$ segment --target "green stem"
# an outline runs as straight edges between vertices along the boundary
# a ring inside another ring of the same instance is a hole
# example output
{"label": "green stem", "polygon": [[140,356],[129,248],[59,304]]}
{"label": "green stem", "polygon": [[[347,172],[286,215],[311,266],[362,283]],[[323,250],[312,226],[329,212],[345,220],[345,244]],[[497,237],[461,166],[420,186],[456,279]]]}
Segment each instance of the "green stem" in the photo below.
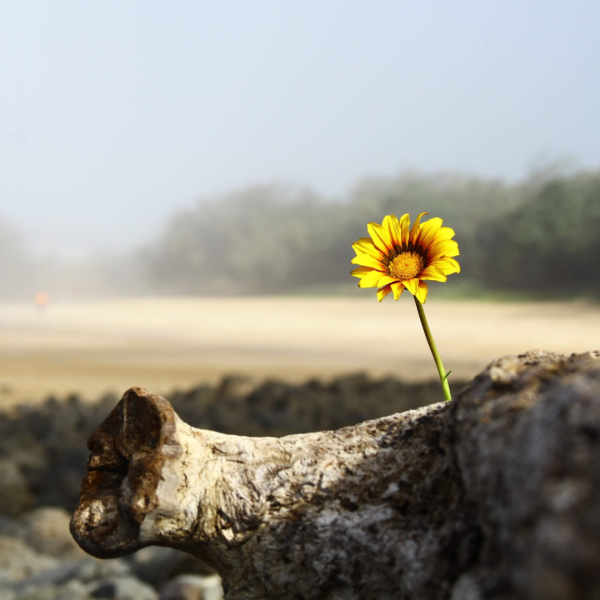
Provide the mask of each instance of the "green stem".
{"label": "green stem", "polygon": [[415,301],[423,329],[435,362],[438,370],[446,402],[447,401],[451,400],[451,394],[448,379],[449,372],[447,375],[436,346],[425,315],[423,304],[414,296]]}

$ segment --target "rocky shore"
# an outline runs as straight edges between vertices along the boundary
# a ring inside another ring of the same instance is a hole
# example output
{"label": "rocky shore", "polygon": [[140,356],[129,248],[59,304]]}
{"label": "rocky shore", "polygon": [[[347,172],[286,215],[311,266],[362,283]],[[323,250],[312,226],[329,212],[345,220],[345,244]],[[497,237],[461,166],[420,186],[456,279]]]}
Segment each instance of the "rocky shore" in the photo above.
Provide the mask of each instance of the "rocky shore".
{"label": "rocky shore", "polygon": [[[223,597],[220,580],[207,566],[189,556],[168,548],[148,547],[127,558],[101,561],[85,555],[72,539],[68,527],[71,511],[76,507],[88,453],[87,439],[120,399],[108,394],[93,404],[77,396],[62,399],[50,398],[38,405],[24,405],[0,413],[0,600],[88,600],[101,598],[111,600],[217,600]],[[439,383],[407,384],[393,379],[373,380],[359,373],[327,383],[315,380],[297,386],[270,380],[257,387],[244,377],[225,377],[217,387],[201,386],[167,395],[179,416],[194,427],[241,435],[276,436],[339,428],[366,420],[428,405],[441,399]],[[454,381],[453,389],[458,391],[464,383]]]}

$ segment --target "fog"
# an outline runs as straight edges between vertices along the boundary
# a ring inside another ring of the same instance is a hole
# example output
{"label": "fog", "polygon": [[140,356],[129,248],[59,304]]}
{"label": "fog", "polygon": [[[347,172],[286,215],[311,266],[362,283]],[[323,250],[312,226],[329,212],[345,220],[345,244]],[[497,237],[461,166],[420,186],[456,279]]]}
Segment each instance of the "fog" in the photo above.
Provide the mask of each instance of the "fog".
{"label": "fog", "polygon": [[[78,2],[35,0],[5,4],[0,11],[0,204],[2,297],[27,297],[43,287],[60,296],[155,293],[166,286],[156,280],[162,264],[156,253],[173,233],[172,218],[235,197],[239,207],[259,189],[303,189],[321,207],[311,213],[320,223],[331,206],[351,202],[365,179],[391,182],[409,170],[435,179],[441,173],[519,188],[538,164],[568,157],[576,170],[595,170],[600,164],[600,86],[597,75],[599,4],[588,1],[474,2],[277,2],[242,3]],[[213,280],[210,286],[172,284],[170,291],[188,293],[235,292],[235,286]],[[340,248],[357,232],[358,224],[347,227],[335,246],[336,268],[347,258]],[[368,218],[381,220],[376,199]],[[336,228],[335,211],[330,214],[329,227]],[[289,252],[271,245],[265,252]],[[278,219],[298,216],[279,211]],[[270,281],[264,291],[281,288]]]}
{"label": "fog", "polygon": [[428,174],[407,171],[395,177],[361,178],[347,195],[332,201],[309,188],[282,184],[255,185],[202,199],[173,213],[158,236],[131,249],[119,249],[76,260],[52,256],[35,256],[18,230],[5,222],[0,222],[0,300],[30,300],[38,293],[50,294],[53,300],[79,300],[148,295],[175,296],[185,295],[208,296],[284,294],[305,295],[355,295],[356,281],[350,277],[353,241],[365,236],[367,222],[381,222],[382,215],[408,212],[414,216],[426,207],[430,215],[440,217],[455,230],[460,250],[461,275],[457,282],[443,286],[439,293],[465,297],[507,294],[513,298],[543,299],[600,298],[600,238],[600,169],[567,171],[555,165],[515,183],[450,173]]}

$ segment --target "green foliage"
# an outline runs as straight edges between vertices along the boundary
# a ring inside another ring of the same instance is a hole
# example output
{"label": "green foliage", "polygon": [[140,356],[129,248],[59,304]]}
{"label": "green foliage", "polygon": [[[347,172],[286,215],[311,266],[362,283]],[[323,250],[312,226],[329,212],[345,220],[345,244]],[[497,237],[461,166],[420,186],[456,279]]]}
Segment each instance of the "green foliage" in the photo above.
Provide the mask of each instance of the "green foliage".
{"label": "green foliage", "polygon": [[479,272],[480,278],[490,286],[504,289],[537,291],[558,296],[572,296],[578,294],[594,294],[600,291],[600,188],[600,173],[581,173],[574,177],[551,180],[534,190],[524,203],[499,221],[489,221],[479,234],[479,242],[483,252]]}
{"label": "green foliage", "polygon": [[302,264],[308,257],[329,252],[326,227],[327,211],[321,200],[309,190],[276,185],[254,187],[211,200],[200,201],[195,208],[177,214],[172,220],[158,246],[150,251],[147,258],[153,283],[163,291],[179,293],[251,294],[280,292],[301,279],[306,281],[320,278]]}
{"label": "green foliage", "polygon": [[274,184],[247,188],[221,197],[199,201],[196,206],[175,215],[158,244],[146,252],[145,260],[154,288],[165,293],[218,294],[301,293],[308,290],[349,290],[357,285],[351,277],[352,242],[367,235],[366,224],[370,221],[380,222],[385,215],[410,213],[412,218],[425,209],[432,216],[438,216],[455,229],[461,252],[462,274],[449,280],[458,279],[469,288],[560,295],[564,291],[571,295],[600,291],[600,270],[597,259],[600,249],[600,177],[598,172],[550,178],[536,177],[522,183],[510,185],[502,182],[449,174],[435,176],[409,173],[393,178],[371,178],[362,180],[343,200],[327,201],[308,189]]}

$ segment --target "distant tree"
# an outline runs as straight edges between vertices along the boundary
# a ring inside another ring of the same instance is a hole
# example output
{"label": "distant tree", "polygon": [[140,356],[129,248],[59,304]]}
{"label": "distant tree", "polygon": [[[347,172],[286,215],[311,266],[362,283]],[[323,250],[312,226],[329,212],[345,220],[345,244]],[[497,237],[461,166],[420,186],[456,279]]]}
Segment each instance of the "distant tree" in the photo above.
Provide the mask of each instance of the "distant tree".
{"label": "distant tree", "polygon": [[304,258],[317,240],[317,232],[322,211],[322,200],[308,189],[274,184],[252,187],[209,200],[201,200],[193,208],[181,211],[173,217],[157,246],[148,250],[146,258],[151,279],[162,292],[213,294],[273,293],[288,289],[298,281],[297,267],[299,258]]}
{"label": "distant tree", "polygon": [[524,204],[499,221],[482,230],[480,240],[485,259],[481,274],[483,280],[491,286],[514,289],[549,292],[555,295],[569,295],[600,291],[600,235],[600,173],[582,173],[566,178],[554,179],[533,190]]}
{"label": "distant tree", "polygon": [[150,278],[150,287],[163,293],[186,294],[263,294],[296,292],[320,287],[324,290],[351,285],[352,242],[367,235],[366,225],[370,221],[381,222],[385,215],[410,213],[412,220],[421,212],[440,217],[455,230],[461,253],[462,278],[505,289],[542,291],[554,294],[568,286],[573,294],[600,289],[597,262],[600,241],[600,172],[554,176],[536,171],[529,180],[516,184],[452,174],[426,175],[408,172],[394,178],[364,178],[344,199],[327,202],[309,189],[277,184],[254,186],[214,198],[201,200],[192,208],[178,212],[168,225],[159,242],[145,251],[144,258]]}

